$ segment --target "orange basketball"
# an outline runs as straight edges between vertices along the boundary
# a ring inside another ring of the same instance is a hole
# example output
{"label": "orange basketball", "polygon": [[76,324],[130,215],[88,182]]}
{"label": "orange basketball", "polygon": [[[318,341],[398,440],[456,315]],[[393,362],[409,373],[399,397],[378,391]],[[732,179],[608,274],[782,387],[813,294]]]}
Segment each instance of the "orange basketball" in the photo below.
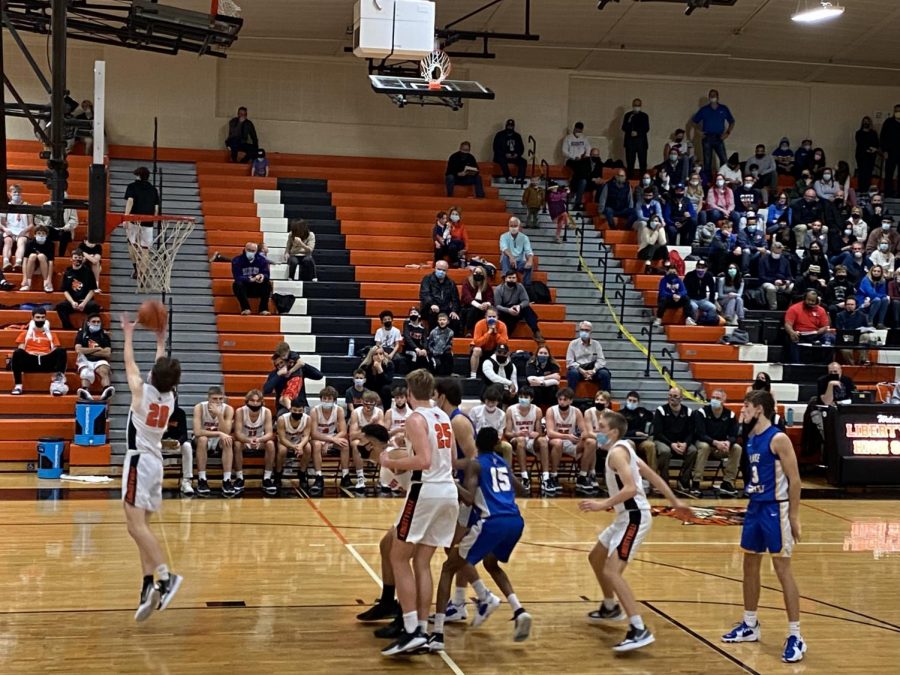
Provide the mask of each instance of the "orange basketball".
{"label": "orange basketball", "polygon": [[167,327],[168,317],[168,313],[166,307],[159,300],[147,300],[141,304],[138,313],[137,322],[144,328],[150,331],[158,333]]}

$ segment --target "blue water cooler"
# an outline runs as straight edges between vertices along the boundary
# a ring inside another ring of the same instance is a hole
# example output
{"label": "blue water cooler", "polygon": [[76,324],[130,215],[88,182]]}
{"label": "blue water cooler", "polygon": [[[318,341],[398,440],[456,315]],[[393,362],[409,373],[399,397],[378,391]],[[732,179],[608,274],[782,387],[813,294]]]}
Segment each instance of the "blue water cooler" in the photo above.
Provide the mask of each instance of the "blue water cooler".
{"label": "blue water cooler", "polygon": [[63,456],[65,444],[64,439],[56,437],[43,437],[38,440],[38,468],[37,472],[38,478],[47,479],[59,479],[63,472]]}
{"label": "blue water cooler", "polygon": [[87,446],[104,445],[107,441],[106,431],[107,423],[107,403],[100,401],[77,401],[75,407],[76,427],[74,441],[76,445]]}

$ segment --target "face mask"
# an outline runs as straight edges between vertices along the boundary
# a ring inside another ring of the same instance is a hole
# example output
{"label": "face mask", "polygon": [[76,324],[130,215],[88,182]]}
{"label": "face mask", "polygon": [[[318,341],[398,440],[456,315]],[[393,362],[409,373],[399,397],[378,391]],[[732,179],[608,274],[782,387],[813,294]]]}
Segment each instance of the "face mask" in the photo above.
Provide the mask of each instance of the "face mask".
{"label": "face mask", "polygon": [[392,321],[385,321],[383,324],[384,328],[387,330],[391,329],[392,325]]}
{"label": "face mask", "polygon": [[672,276],[672,277],[677,275],[677,270],[673,269],[674,268],[670,268],[666,270],[667,277],[668,276]]}
{"label": "face mask", "polygon": [[633,110],[634,113],[637,113],[641,111],[641,107],[639,106],[633,106],[632,110]]}
{"label": "face mask", "polygon": [[754,182],[752,181],[745,181],[744,183],[744,187],[747,189],[752,189],[754,184]]}
{"label": "face mask", "polygon": [[848,228],[844,230],[844,234],[849,237],[852,233],[852,229]]}
{"label": "face mask", "polygon": [[589,340],[591,335],[590,331],[581,330],[580,332],[579,330],[579,335],[582,340]]}
{"label": "face mask", "polygon": [[861,259],[862,257],[862,252],[861,252],[857,251],[859,252],[854,252],[854,257],[857,259]]}
{"label": "face mask", "polygon": [[716,399],[711,399],[710,402],[710,406],[713,410],[717,410],[721,408],[722,407],[722,403],[720,400]]}
{"label": "face mask", "polygon": [[699,181],[695,180],[690,181],[690,183],[691,186],[696,187],[700,185]]}
{"label": "face mask", "polygon": [[831,180],[832,176],[832,174],[830,173],[825,173],[823,174],[823,178],[826,182],[827,181]]}
{"label": "face mask", "polygon": [[99,324],[88,324],[89,331],[92,333],[96,333],[101,331],[103,325]]}
{"label": "face mask", "polygon": [[669,155],[669,160],[672,162],[676,162],[678,159],[678,155],[673,153]]}
{"label": "face mask", "polygon": [[476,284],[480,284],[484,281],[485,277],[481,275],[477,275],[473,277],[473,279]]}
{"label": "face mask", "polygon": [[291,412],[290,415],[292,420],[296,422],[302,419],[304,413],[297,413]]}
{"label": "face mask", "polygon": [[512,235],[517,235],[519,231],[519,228],[517,227],[510,227],[509,229],[509,233]]}
{"label": "face mask", "polygon": [[846,280],[847,276],[842,274],[843,275],[838,275],[835,277],[837,281],[842,282]]}
{"label": "face mask", "polygon": [[508,360],[508,356],[504,355],[498,355],[500,354],[496,355],[496,362],[501,365],[505,365],[506,364]]}
{"label": "face mask", "polygon": [[506,285],[508,288],[514,288],[517,286],[517,282],[515,281],[508,281],[507,280]]}
{"label": "face mask", "polygon": [[485,407],[486,412],[490,413],[494,413],[497,409],[497,405],[495,404],[487,404],[486,402]]}
{"label": "face mask", "polygon": [[645,186],[649,186],[651,182],[651,179],[649,178],[643,178],[642,180],[642,184]]}
{"label": "face mask", "polygon": [[720,188],[724,187],[725,183],[724,179],[717,179],[716,182],[716,186]]}
{"label": "face mask", "polygon": [[512,134],[514,131],[514,126],[507,126],[506,129],[507,133]]}
{"label": "face mask", "polygon": [[883,230],[890,230],[891,226],[891,223],[885,222],[884,221],[881,226]]}
{"label": "face mask", "polygon": [[718,101],[718,97],[710,97],[709,99],[709,103],[712,104],[716,104]]}
{"label": "face mask", "polygon": [[755,156],[758,158],[762,158],[765,156],[765,152],[763,151],[757,151]]}
{"label": "face mask", "polygon": [[45,320],[33,320],[33,322],[36,328],[41,328],[45,325]]}
{"label": "face mask", "polygon": [[409,321],[413,323],[418,322],[420,318],[418,315],[410,315],[409,317]]}
{"label": "face mask", "polygon": [[13,193],[10,197],[10,202],[14,204],[20,204],[22,201],[21,195],[17,193]]}
{"label": "face mask", "polygon": [[756,226],[757,225],[748,223],[746,226],[747,231],[752,232],[754,232],[756,230]]}
{"label": "face mask", "polygon": [[729,268],[727,272],[729,276],[733,278],[734,277],[737,275],[737,270],[732,268]]}
{"label": "face mask", "polygon": [[632,411],[637,409],[638,405],[638,402],[631,401],[627,401],[625,405],[627,409]]}
{"label": "face mask", "polygon": [[802,149],[807,151],[811,150],[811,145],[807,145],[805,143],[802,147]]}
{"label": "face mask", "polygon": [[851,314],[855,313],[856,309],[855,307],[846,306],[846,311]]}
{"label": "face mask", "polygon": [[582,133],[581,131],[575,131],[574,130],[573,135],[577,138],[581,137]]}
{"label": "face mask", "polygon": [[459,222],[460,218],[461,217],[457,214],[451,214],[449,220],[454,223]]}
{"label": "face mask", "polygon": [[677,144],[681,144],[684,138],[683,136],[677,136],[675,137],[675,141]]}
{"label": "face mask", "polygon": [[36,243],[40,244],[44,244],[47,240],[47,236],[36,236],[35,239]]}
{"label": "face mask", "polygon": [[363,378],[354,378],[354,384],[358,387],[363,387],[365,384],[365,379]]}
{"label": "face mask", "polygon": [[883,252],[885,252],[887,251],[889,247],[888,244],[884,244],[884,243],[879,245],[879,250]]}
{"label": "face mask", "polygon": [[249,404],[248,402],[247,406],[249,410],[253,412],[257,412],[261,410],[263,406],[261,405],[263,404]]}
{"label": "face mask", "polygon": [[531,403],[531,399],[527,398],[519,398],[518,401],[520,407],[526,408],[530,407]]}
{"label": "face mask", "polygon": [[626,180],[624,176],[616,176],[616,182],[620,184],[624,184],[625,180]]}
{"label": "face mask", "polygon": [[436,269],[434,273],[436,278],[440,280],[444,279],[446,275],[446,271],[442,269]]}
{"label": "face mask", "polygon": [[604,446],[609,443],[609,439],[607,434],[602,433],[598,432],[596,435],[596,441],[599,446]]}
{"label": "face mask", "polygon": [[321,404],[321,408],[325,411],[331,411],[335,403],[331,402],[322,402]]}
{"label": "face mask", "polygon": [[781,258],[781,254],[777,253],[772,253],[771,256],[773,260],[778,260]]}
{"label": "face mask", "polygon": [[538,355],[536,361],[537,359],[537,363],[543,366],[548,362],[549,358],[547,355]]}
{"label": "face mask", "polygon": [[245,251],[245,255],[247,259],[247,260],[252,261],[254,260],[256,253],[254,252],[249,251]]}
{"label": "face mask", "polygon": [[601,411],[603,411],[607,408],[606,403],[602,402],[595,402],[595,406],[596,410]]}
{"label": "face mask", "polygon": [[700,278],[701,278],[705,275],[706,271],[705,269],[696,269],[696,275]]}

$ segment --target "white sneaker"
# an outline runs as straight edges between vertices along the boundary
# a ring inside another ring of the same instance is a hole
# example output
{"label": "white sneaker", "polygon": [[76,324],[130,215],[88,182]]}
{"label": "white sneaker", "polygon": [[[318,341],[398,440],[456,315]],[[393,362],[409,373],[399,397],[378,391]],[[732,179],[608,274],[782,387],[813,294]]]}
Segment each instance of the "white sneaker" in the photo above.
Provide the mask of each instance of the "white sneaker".
{"label": "white sneaker", "polygon": [[487,599],[483,602],[476,599],[477,609],[472,621],[472,626],[477,627],[483,624],[496,609],[501,605],[501,599],[492,593],[489,593]]}
{"label": "white sneaker", "polygon": [[19,291],[30,291],[31,286],[30,282],[25,282],[20,286]]}
{"label": "white sneaker", "polygon": [[688,317],[685,322],[685,325],[690,326],[696,326],[697,322],[693,319],[694,318]]}
{"label": "white sneaker", "polygon": [[530,614],[522,610],[518,615],[514,617],[515,626],[514,637],[514,642],[521,642],[525,640],[529,637],[532,623],[532,618]]}
{"label": "white sneaker", "polygon": [[659,318],[654,319],[654,320],[652,325],[655,327],[661,327],[662,325],[662,320]]}
{"label": "white sneaker", "polygon": [[181,493],[185,495],[192,496],[194,492],[191,482],[191,479],[186,477],[181,479],[180,489]]}

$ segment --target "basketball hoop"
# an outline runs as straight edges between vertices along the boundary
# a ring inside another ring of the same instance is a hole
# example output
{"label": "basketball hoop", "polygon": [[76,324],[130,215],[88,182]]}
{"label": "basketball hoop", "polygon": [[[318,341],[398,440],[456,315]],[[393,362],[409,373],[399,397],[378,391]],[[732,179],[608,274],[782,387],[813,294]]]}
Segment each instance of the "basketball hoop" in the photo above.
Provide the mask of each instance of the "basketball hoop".
{"label": "basketball hoop", "polygon": [[[183,243],[194,229],[196,221],[194,217],[173,215],[145,216],[118,214],[107,214],[107,226],[125,225],[128,237],[129,255],[136,268],[136,293],[171,293],[171,274],[175,259]],[[151,228],[144,223],[153,223],[151,238],[145,231]]]}
{"label": "basketball hoop", "polygon": [[425,57],[420,61],[420,71],[422,78],[428,82],[428,89],[433,91],[442,89],[442,83],[450,74],[452,70],[452,66],[449,56],[443,51],[438,49]]}

